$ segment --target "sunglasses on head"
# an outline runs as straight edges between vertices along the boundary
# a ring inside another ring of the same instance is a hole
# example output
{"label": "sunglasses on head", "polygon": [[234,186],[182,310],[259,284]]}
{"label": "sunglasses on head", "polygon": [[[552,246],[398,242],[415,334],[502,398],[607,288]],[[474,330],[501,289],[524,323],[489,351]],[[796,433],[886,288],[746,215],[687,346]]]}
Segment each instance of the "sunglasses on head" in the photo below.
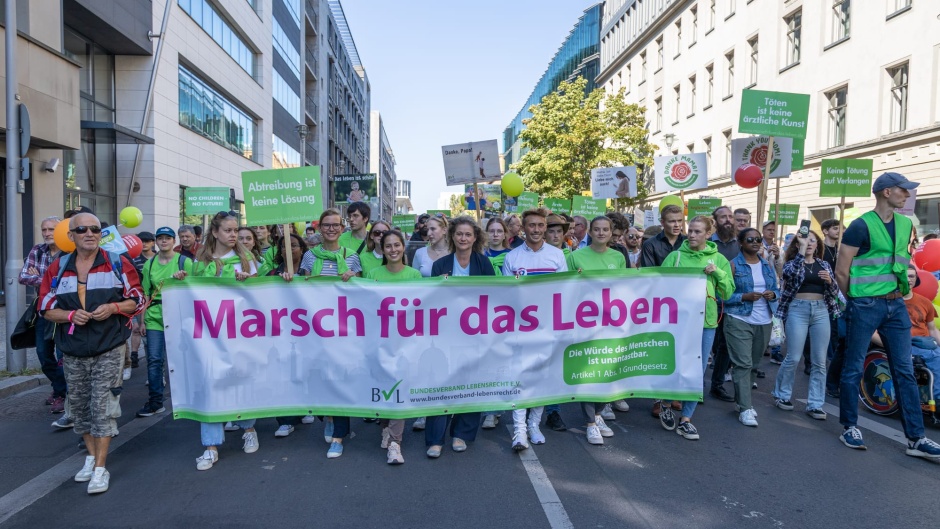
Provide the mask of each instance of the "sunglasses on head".
{"label": "sunglasses on head", "polygon": [[102,230],[100,226],[91,225],[93,226],[78,226],[70,230],[72,232],[81,235],[86,233],[89,231],[94,234],[100,234]]}
{"label": "sunglasses on head", "polygon": [[229,217],[237,217],[238,213],[232,210],[228,210],[230,211],[219,211],[216,215],[216,217],[222,218]]}

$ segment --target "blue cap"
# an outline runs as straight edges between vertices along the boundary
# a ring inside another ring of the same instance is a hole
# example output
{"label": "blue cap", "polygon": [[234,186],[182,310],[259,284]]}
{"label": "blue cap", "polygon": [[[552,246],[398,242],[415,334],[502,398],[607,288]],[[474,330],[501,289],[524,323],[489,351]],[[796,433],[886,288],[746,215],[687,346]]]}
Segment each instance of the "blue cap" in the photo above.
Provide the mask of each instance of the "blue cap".
{"label": "blue cap", "polygon": [[157,229],[155,235],[157,237],[164,235],[169,236],[175,239],[176,237],[175,231],[169,227],[162,227]]}
{"label": "blue cap", "polygon": [[873,183],[872,192],[877,193],[885,189],[893,187],[900,187],[907,190],[911,190],[918,187],[919,183],[910,181],[904,176],[898,173],[892,172],[886,172],[879,176]]}

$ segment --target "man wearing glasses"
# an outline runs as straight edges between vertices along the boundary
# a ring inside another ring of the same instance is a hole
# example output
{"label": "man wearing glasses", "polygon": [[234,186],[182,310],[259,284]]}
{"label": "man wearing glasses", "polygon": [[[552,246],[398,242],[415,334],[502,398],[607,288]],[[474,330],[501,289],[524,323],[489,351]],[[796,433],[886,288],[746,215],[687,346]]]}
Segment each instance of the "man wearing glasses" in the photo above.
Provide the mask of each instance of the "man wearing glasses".
{"label": "man wearing glasses", "polygon": [[63,353],[63,367],[69,390],[68,396],[75,432],[82,435],[89,454],[82,469],[75,475],[75,482],[88,482],[87,493],[92,494],[108,491],[109,477],[105,465],[111,438],[117,434],[116,418],[120,416],[119,400],[122,389],[122,372],[125,342],[130,335],[129,319],[141,312],[144,298],[136,269],[128,258],[100,250],[101,228],[99,218],[87,213],[81,213],[71,218],[69,238],[77,245],[75,252],[57,259],[47,269],[40,288],[40,310],[45,319],[56,324],[55,344]]}
{"label": "man wearing glasses", "polygon": [[634,227],[630,227],[624,238],[624,242],[627,249],[627,255],[629,267],[638,269],[640,260],[640,248],[642,241],[642,234]]}

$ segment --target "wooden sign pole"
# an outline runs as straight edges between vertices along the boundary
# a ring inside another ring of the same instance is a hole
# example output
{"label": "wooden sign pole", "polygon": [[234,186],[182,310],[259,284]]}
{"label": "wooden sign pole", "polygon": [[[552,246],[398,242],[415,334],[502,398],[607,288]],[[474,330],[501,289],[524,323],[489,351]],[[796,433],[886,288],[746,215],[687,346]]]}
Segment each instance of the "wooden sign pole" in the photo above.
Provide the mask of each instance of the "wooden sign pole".
{"label": "wooden sign pole", "polygon": [[291,245],[290,224],[285,223],[282,228],[283,232],[282,241],[286,267],[286,271],[292,276],[294,273],[294,266]]}
{"label": "wooden sign pole", "polygon": [[768,156],[765,168],[764,169],[764,177],[759,187],[758,185],[758,198],[757,225],[762,226],[764,215],[764,210],[766,206],[766,198],[768,182],[773,159],[774,145],[774,137],[769,135],[768,148]]}
{"label": "wooden sign pole", "polygon": [[479,225],[481,218],[481,198],[478,192],[478,185],[476,181],[474,181],[473,186],[474,201],[475,205],[475,210],[477,222]]}

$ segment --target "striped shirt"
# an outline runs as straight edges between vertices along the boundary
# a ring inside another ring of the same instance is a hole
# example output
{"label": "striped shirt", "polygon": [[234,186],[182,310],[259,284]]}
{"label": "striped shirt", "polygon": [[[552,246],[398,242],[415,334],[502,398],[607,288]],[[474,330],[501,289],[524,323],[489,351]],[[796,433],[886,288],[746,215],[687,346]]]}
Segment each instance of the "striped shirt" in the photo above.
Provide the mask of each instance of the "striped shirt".
{"label": "striped shirt", "polygon": [[528,244],[524,244],[507,253],[502,268],[503,275],[510,276],[539,275],[558,272],[566,272],[568,269],[564,254],[561,250],[543,242],[542,246],[537,250],[532,250]]}
{"label": "striped shirt", "polygon": [[[317,258],[309,249],[304,255],[298,268],[299,275],[311,275]],[[346,264],[349,270],[356,273],[361,273],[362,271],[359,255],[353,251],[348,253],[345,259]],[[338,276],[338,268],[336,262],[325,260],[321,269],[320,276]]]}

